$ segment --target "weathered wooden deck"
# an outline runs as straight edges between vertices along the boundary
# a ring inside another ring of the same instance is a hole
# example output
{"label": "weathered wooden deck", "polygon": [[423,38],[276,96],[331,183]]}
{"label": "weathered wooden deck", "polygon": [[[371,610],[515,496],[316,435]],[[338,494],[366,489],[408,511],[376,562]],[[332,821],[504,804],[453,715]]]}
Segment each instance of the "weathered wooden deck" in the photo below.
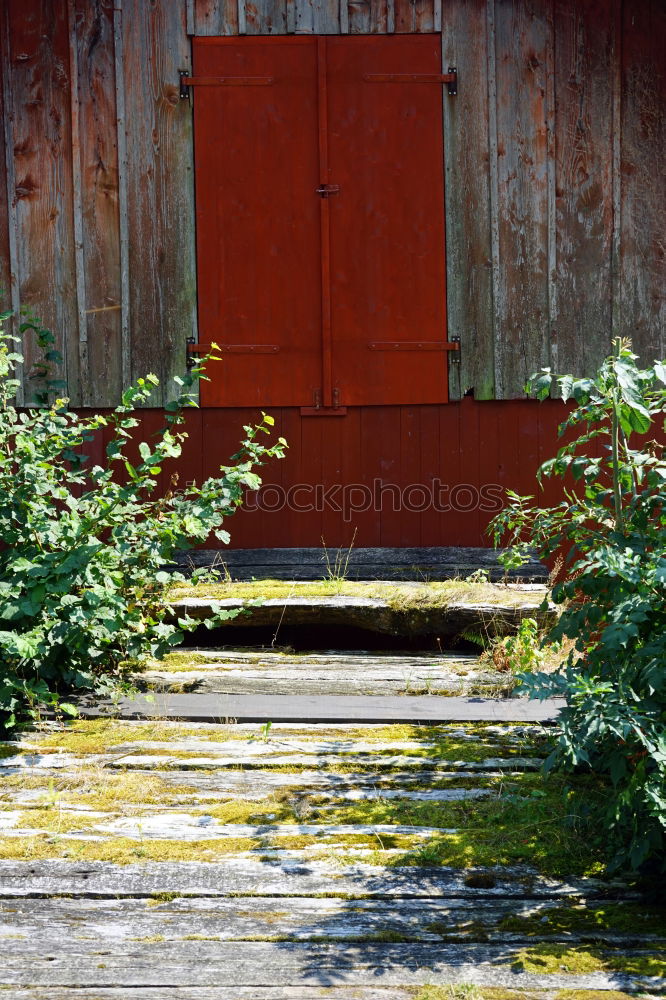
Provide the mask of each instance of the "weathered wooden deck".
{"label": "weathered wooden deck", "polygon": [[[488,990],[502,988],[518,998],[561,999],[561,990],[626,991],[656,994],[665,989],[664,926],[622,880],[547,874],[528,863],[530,850],[496,832],[496,856],[479,855],[478,830],[493,831],[493,806],[504,794],[537,795],[545,729],[538,724],[509,725],[524,716],[527,703],[513,698],[492,702],[496,724],[375,724],[358,717],[352,722],[279,722],[280,695],[234,695],[273,701],[272,724],[176,721],[159,717],[159,699],[195,699],[203,708],[189,716],[209,716],[223,694],[156,695],[151,721],[89,719],[64,732],[53,724],[21,738],[0,761],[0,995],[12,1000],[334,1000],[424,1000],[505,998]],[[319,665],[334,689],[373,679],[377,657],[331,654]],[[418,719],[411,702],[461,703],[465,700],[390,695],[408,720]],[[255,677],[246,653],[234,653],[233,678]],[[395,674],[413,669],[412,653],[384,657]],[[229,655],[208,651],[207,680],[216,665],[223,676]],[[358,697],[370,719],[377,715],[370,703],[388,698]],[[346,702],[343,697],[320,692],[312,701]],[[265,655],[266,671],[273,678],[272,657]]]}

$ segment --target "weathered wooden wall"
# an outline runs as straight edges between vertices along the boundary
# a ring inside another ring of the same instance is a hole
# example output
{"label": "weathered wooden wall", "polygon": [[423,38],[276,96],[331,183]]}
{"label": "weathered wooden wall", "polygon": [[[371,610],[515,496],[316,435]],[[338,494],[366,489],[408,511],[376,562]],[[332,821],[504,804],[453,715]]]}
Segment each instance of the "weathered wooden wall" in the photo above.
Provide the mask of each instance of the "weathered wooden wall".
{"label": "weathered wooden wall", "polygon": [[521,397],[526,376],[544,362],[563,370],[589,371],[609,347],[613,334],[630,335],[644,361],[666,353],[664,234],[666,230],[665,134],[666,78],[666,5],[658,0],[162,0],[5,0],[1,26],[3,131],[0,138],[0,280],[7,305],[32,308],[61,338],[70,395],[75,404],[105,406],[117,401],[121,385],[150,370],[161,376],[166,396],[170,378],[184,367],[185,342],[196,326],[191,106],[178,98],[178,70],[189,68],[191,34],[442,32],[443,66],[457,65],[460,78],[458,97],[444,100],[449,334],[462,338],[461,364],[452,366],[452,400],[473,388],[477,399]]}

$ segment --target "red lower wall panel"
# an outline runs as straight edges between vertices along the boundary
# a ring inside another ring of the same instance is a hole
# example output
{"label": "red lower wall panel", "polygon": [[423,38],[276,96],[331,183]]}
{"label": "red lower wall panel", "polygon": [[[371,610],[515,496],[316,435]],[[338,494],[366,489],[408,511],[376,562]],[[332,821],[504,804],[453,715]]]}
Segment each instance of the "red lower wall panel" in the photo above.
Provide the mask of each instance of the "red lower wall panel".
{"label": "red lower wall panel", "polygon": [[[337,547],[353,543],[357,546],[477,546],[490,544],[483,528],[500,508],[505,488],[531,494],[539,492],[534,473],[541,462],[555,453],[558,425],[568,412],[560,401],[477,401],[467,397],[460,402],[441,405],[349,408],[345,416],[302,416],[297,408],[274,409],[275,435],[285,436],[290,445],[285,460],[272,462],[263,469],[264,486],[228,524],[233,548],[320,546]],[[175,464],[181,483],[214,475],[236,450],[243,435],[243,425],[261,419],[257,410],[209,408],[188,413],[189,438],[182,459]],[[145,411],[143,425],[152,430],[161,425],[161,411]],[[543,504],[557,500],[557,484],[539,494]]]}

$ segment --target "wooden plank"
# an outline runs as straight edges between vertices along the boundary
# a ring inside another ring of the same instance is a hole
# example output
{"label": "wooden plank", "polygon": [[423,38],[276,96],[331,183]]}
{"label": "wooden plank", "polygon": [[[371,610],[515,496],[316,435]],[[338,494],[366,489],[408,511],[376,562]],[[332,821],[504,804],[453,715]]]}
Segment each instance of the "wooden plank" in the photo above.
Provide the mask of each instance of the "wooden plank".
{"label": "wooden plank", "polygon": [[216,36],[238,34],[238,7],[237,0],[195,0],[194,23],[194,36]]}
{"label": "wooden plank", "polygon": [[434,0],[395,0],[395,11],[394,15],[395,31],[399,33],[429,33],[434,31],[434,15],[435,11]]}
{"label": "wooden plank", "polygon": [[225,862],[150,862],[125,866],[104,862],[33,861],[29,862],[0,861],[0,896],[4,899],[66,895],[72,898],[97,898],[150,897],[167,892],[185,896],[223,897],[228,896],[285,897],[310,896],[378,898],[495,899],[507,897],[535,899],[582,896],[586,899],[603,898],[611,889],[629,899],[631,895],[621,883],[608,884],[598,879],[553,879],[529,873],[527,879],[524,867],[459,870],[444,867],[422,868],[363,865],[343,866],[314,860],[305,868],[297,864],[277,867],[255,860],[233,859]]}
{"label": "wooden plank", "polygon": [[[252,35],[283,35],[287,33],[287,5],[286,0],[263,0],[259,3],[254,3],[249,0],[238,0],[238,33]],[[300,13],[305,26],[304,33],[312,33],[311,25],[313,24],[312,15],[311,0],[299,0],[301,6]],[[297,24],[296,31],[299,32],[299,13],[297,4]]]}
{"label": "wooden plank", "polygon": [[457,336],[462,340],[460,358],[449,357],[449,387],[451,399],[457,399],[472,388],[476,399],[492,398],[494,391],[494,364],[489,151],[488,65],[487,58],[488,36],[486,9],[475,0],[461,0],[442,5],[442,65],[445,72],[449,66],[456,66],[461,81],[457,96],[451,98],[445,93],[443,107],[446,216],[447,304],[449,338]]}
{"label": "wooden plank", "polygon": [[551,357],[555,370],[590,375],[610,349],[611,323],[611,248],[613,228],[612,183],[612,93],[613,63],[611,59],[613,26],[611,6],[604,1],[558,0],[555,6],[555,91],[557,98],[556,137],[557,314],[553,327],[553,341],[557,353]]}
{"label": "wooden plank", "polygon": [[[536,702],[519,699],[439,698],[432,696],[338,696],[332,698],[309,696],[159,694],[151,702],[142,697],[120,699],[118,710],[122,718],[176,718],[215,721],[227,719],[256,722],[273,721],[348,721],[430,723],[450,721],[532,722],[553,721],[564,703],[560,698]],[[81,716],[90,718],[105,714],[104,703],[93,706],[81,706]]]}
{"label": "wooden plank", "polygon": [[[74,251],[69,44],[66,4],[54,5],[46,0],[34,0],[30,18],[25,16],[24,5],[17,0],[9,0],[6,6],[9,28],[8,59],[11,88],[4,96],[12,101],[6,108],[10,123],[8,146],[13,153],[15,184],[11,197],[15,200],[18,297],[21,305],[30,307],[43,323],[53,331],[64,356],[62,371],[54,369],[52,375],[67,377],[69,397],[76,406],[80,397]],[[38,354],[32,336],[27,336],[24,348],[27,374]],[[31,403],[35,390],[35,382],[26,384],[26,401]]]}
{"label": "wooden plank", "polygon": [[120,279],[120,313],[121,331],[120,338],[121,360],[121,376],[123,386],[128,386],[132,380],[130,314],[129,241],[127,125],[125,94],[123,26],[122,21],[122,0],[117,0],[113,10],[114,60],[118,170],[118,196]]}
{"label": "wooden plank", "polygon": [[[265,988],[235,986],[195,987],[169,987],[169,1000],[310,1000],[366,1000],[413,1000],[413,989],[397,987],[388,990],[384,987],[337,986],[308,988],[275,985]],[[90,1000],[91,995],[90,988],[46,986],[42,987],[14,988],[6,994],[7,1000]],[[161,987],[94,987],[94,1000],[163,1000],[164,992]],[[514,1000],[525,1000],[522,991],[516,991]],[[553,992],[548,998],[544,996],[542,1000],[558,1000]]]}
{"label": "wooden plank", "polygon": [[547,47],[550,41],[550,0],[512,0],[495,5],[498,192],[499,245],[500,263],[495,337],[497,346],[496,394],[499,399],[523,396],[526,379],[543,364],[548,364],[548,285],[547,120],[546,103],[547,81]]}
{"label": "wooden plank", "polygon": [[[186,597],[171,603],[175,615],[186,614],[201,621],[207,621],[221,610],[236,610],[244,612],[215,626],[220,629],[251,626],[272,627],[279,623],[298,626],[337,626],[363,628],[374,633],[405,637],[437,635],[442,638],[456,636],[468,629],[482,628],[491,621],[496,635],[511,633],[525,617],[534,617],[544,625],[555,621],[554,605],[542,610],[537,594],[530,596],[520,592],[508,599],[478,603],[451,600],[444,605],[423,600],[417,606],[393,607],[388,599],[359,596],[310,597],[292,596],[265,599],[260,605],[249,605],[241,599],[225,598]],[[463,494],[470,495],[466,488]]]}
{"label": "wooden plank", "polygon": [[79,203],[74,219],[80,228],[77,237],[77,268],[81,290],[79,296],[81,340],[87,375],[82,378],[82,401],[84,405],[113,406],[119,402],[123,387],[121,332],[120,232],[118,208],[118,165],[114,45],[113,34],[113,6],[110,0],[94,0],[93,4],[80,0],[70,0],[74,34],[72,52],[77,68],[75,99],[79,150],[75,160],[74,176],[79,175],[78,195]]}
{"label": "wooden plank", "polygon": [[[490,933],[494,943],[527,943],[524,930],[503,931],[497,926],[509,916],[542,921],[542,933],[529,938],[530,944],[542,941],[572,941],[572,934],[549,927],[549,913],[558,908],[558,900],[458,900],[402,899],[398,908],[392,900],[344,900],[332,898],[291,897],[286,910],[284,899],[243,897],[225,898],[197,897],[158,901],[128,898],[115,901],[90,899],[28,899],[8,904],[0,901],[0,932],[14,938],[33,939],[36,947],[52,938],[55,927],[59,935],[71,935],[104,946],[109,939],[127,944],[160,936],[185,948],[193,936],[215,940],[239,940],[265,937],[279,927],[280,934],[295,939],[316,941],[322,937],[344,941],[392,933],[410,940],[440,942],[448,937],[462,940],[485,940]],[[595,910],[578,906],[575,913],[581,921],[588,920],[590,934],[598,942],[609,941],[629,947],[649,944],[653,936],[639,931],[621,934],[605,933],[595,927]]]}
{"label": "wooden plank", "polygon": [[154,371],[161,379],[161,390],[152,396],[152,405],[173,398],[172,376],[182,373],[185,362],[185,338],[193,331],[195,295],[193,174],[192,169],[192,124],[189,103],[179,98],[178,70],[190,68],[190,47],[186,32],[185,5],[159,0],[148,5],[138,0],[123,0],[122,15],[123,77],[127,147],[127,220],[129,243],[131,366],[133,379]]}
{"label": "wooden plank", "polygon": [[[11,95],[12,87],[12,76],[10,66],[10,32],[9,9],[5,4],[4,11],[0,12],[0,57],[1,61],[3,130],[2,139],[4,157],[2,163],[5,171],[3,189],[3,197],[7,213],[7,272],[8,277],[7,296],[2,305],[3,309],[12,309],[13,315],[8,324],[8,330],[18,338],[18,322],[20,303],[18,280],[19,269],[18,260],[18,228],[15,191],[16,185],[13,134],[14,113]],[[18,383],[16,394],[16,404],[22,406],[25,400],[24,383],[25,365],[20,361],[14,370]]]}
{"label": "wooden plank", "polygon": [[[2,60],[2,70],[0,74],[0,119],[3,123],[0,129],[0,311],[5,311],[11,308],[12,296],[11,278],[12,274],[12,240],[10,236],[10,227],[14,228],[13,207],[10,209],[10,178],[7,168],[8,164],[5,134],[10,124],[8,116],[5,112],[5,91],[6,87],[5,78],[9,76],[9,68],[7,51],[8,27],[5,14],[0,11],[0,60]],[[13,169],[13,155],[11,155],[12,165]]]}
{"label": "wooden plank", "polygon": [[[186,949],[175,949],[170,942],[106,943],[102,957],[84,942],[65,938],[40,949],[40,942],[12,941],[12,953],[4,958],[3,980],[7,984],[117,986],[215,986],[220,980],[230,985],[270,986],[277,981],[292,985],[321,986],[338,980],[350,984],[391,986],[458,983],[462,982],[495,986],[520,985],[527,989],[549,988],[590,989],[633,989],[663,984],[660,978],[599,971],[587,974],[536,974],[521,972],[511,965],[517,951],[504,945],[411,943],[314,944],[297,942],[248,942],[188,941]],[[649,957],[649,952],[627,949],[625,959]]]}
{"label": "wooden plank", "polygon": [[90,402],[90,374],[88,352],[88,335],[86,311],[86,288],[84,266],[80,129],[80,105],[78,87],[79,75],[75,0],[67,0],[67,18],[69,41],[69,57],[71,128],[72,183],[73,205],[74,262],[75,276],[75,299],[78,318],[78,351],[79,373],[81,388],[81,403],[88,406]]}
{"label": "wooden plank", "polygon": [[[399,578],[407,582],[409,572],[414,576],[420,571],[424,580],[432,580],[465,577],[478,568],[484,568],[491,577],[497,572],[503,572],[497,559],[502,549],[456,546],[434,546],[382,548],[360,546],[352,548],[348,569],[348,579],[385,580]],[[292,572],[295,578],[321,580],[324,573],[322,567],[322,549],[313,547],[295,548],[276,547],[271,549],[253,548],[249,549],[233,548],[225,551],[225,562],[234,579],[252,578],[261,580],[263,568],[267,570],[271,579],[281,579]],[[189,558],[195,566],[209,565],[218,553],[215,549],[197,550],[178,560],[178,565],[184,568],[190,565]],[[551,410],[550,404],[535,406],[535,412],[552,414],[550,421],[554,442],[557,422],[564,418],[565,412],[561,403],[555,403]],[[446,453],[438,449],[435,458],[437,472],[442,476]],[[531,573],[547,573],[546,567],[534,562],[528,565]],[[488,425],[487,413],[497,413],[497,408],[484,407],[482,420],[484,428]],[[369,434],[361,436],[361,445],[373,436]],[[382,427],[380,421],[372,427],[377,431]],[[443,408],[444,412],[455,412],[456,408]],[[450,432],[448,424],[443,430]],[[371,416],[374,408],[366,413]],[[204,411],[204,420],[209,414]]]}
{"label": "wooden plank", "polygon": [[634,348],[644,364],[666,356],[666,255],[664,251],[664,233],[666,229],[666,173],[654,166],[662,162],[666,145],[666,69],[663,55],[666,44],[666,8],[661,0],[648,0],[640,5],[624,4],[622,16],[621,58],[622,62],[621,90],[621,272],[621,333],[632,338]]}
{"label": "wooden plank", "polygon": [[358,695],[427,694],[466,696],[485,694],[496,697],[503,692],[509,694],[514,684],[512,676],[494,671],[469,669],[461,665],[453,669],[431,657],[429,662],[417,667],[411,666],[407,668],[389,663],[369,667],[352,661],[342,666],[286,664],[249,666],[244,663],[220,666],[210,665],[184,671],[152,669],[135,676],[135,683],[140,690],[156,690],[170,692],[244,694],[292,693],[325,695],[350,694]]}

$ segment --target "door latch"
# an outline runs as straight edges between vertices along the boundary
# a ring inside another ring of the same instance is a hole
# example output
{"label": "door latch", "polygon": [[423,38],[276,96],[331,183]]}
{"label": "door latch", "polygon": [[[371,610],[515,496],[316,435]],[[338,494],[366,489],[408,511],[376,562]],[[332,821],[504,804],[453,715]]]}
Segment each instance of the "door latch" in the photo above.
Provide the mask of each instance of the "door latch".
{"label": "door latch", "polygon": [[316,189],[316,193],[317,193],[323,198],[330,197],[331,195],[338,194],[340,189],[338,185],[332,184],[323,184]]}

